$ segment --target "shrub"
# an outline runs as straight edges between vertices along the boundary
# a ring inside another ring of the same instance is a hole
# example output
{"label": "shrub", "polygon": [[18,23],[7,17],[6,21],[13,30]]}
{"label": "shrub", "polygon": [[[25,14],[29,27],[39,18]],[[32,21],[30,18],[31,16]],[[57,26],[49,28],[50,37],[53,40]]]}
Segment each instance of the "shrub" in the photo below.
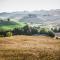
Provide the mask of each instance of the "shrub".
{"label": "shrub", "polygon": [[0,37],[4,37],[4,35],[0,35]]}
{"label": "shrub", "polygon": [[21,31],[24,31],[20,28],[16,28],[11,32],[15,35],[20,35],[24,32]]}
{"label": "shrub", "polygon": [[40,30],[40,34],[47,34],[48,30],[49,29],[43,28]]}
{"label": "shrub", "polygon": [[55,33],[52,31],[48,31],[47,35],[51,37],[55,37]]}
{"label": "shrub", "polygon": [[6,35],[6,31],[0,31],[0,37],[5,37]]}
{"label": "shrub", "polygon": [[31,30],[31,34],[38,34],[38,30],[36,28],[32,28]]}
{"label": "shrub", "polygon": [[13,35],[12,32],[7,32],[6,35],[8,37],[12,36]]}

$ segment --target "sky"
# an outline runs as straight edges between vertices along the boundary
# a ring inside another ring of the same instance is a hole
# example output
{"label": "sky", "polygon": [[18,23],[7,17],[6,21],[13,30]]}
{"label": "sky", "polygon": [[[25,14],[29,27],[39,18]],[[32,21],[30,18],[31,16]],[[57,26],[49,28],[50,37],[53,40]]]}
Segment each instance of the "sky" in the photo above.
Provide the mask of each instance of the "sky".
{"label": "sky", "polygon": [[40,10],[45,10],[56,9],[60,9],[60,0],[0,0],[0,12],[7,12],[20,11],[25,11],[23,10],[27,11]]}

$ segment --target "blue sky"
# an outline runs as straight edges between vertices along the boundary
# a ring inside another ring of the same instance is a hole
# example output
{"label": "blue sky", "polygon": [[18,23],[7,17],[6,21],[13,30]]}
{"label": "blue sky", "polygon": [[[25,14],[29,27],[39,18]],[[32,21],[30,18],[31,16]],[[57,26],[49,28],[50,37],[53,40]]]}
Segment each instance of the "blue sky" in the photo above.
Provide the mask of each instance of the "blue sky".
{"label": "blue sky", "polygon": [[7,12],[18,11],[22,11],[26,10],[30,11],[37,10],[41,10],[45,9],[43,10],[56,9],[60,9],[60,0],[0,0],[0,12],[7,11]]}

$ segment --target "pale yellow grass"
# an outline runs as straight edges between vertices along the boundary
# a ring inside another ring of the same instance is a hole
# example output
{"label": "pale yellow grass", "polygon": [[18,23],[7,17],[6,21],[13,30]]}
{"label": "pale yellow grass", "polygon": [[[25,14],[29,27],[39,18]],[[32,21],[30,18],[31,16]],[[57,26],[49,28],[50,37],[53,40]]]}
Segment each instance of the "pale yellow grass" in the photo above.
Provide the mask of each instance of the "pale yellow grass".
{"label": "pale yellow grass", "polygon": [[6,37],[0,38],[0,60],[60,60],[60,40],[56,40],[55,38],[52,38],[44,36],[28,36],[20,35],[22,36],[16,35],[18,36]]}

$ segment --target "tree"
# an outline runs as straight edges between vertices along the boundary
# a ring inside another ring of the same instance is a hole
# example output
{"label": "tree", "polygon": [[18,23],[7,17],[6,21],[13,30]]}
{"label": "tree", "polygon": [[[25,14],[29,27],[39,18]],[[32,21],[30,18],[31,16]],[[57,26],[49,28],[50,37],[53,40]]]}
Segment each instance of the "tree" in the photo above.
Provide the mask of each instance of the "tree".
{"label": "tree", "polygon": [[31,30],[31,34],[38,34],[38,30],[36,28],[32,28]]}
{"label": "tree", "polygon": [[8,37],[12,36],[13,35],[12,32],[7,32],[6,35]]}
{"label": "tree", "polygon": [[1,37],[4,36],[5,38],[6,34],[6,31],[0,31],[0,35]]}
{"label": "tree", "polygon": [[47,28],[43,28],[40,30],[40,34],[47,34],[48,30]]}
{"label": "tree", "polygon": [[10,21],[9,17],[7,20],[8,21]]}
{"label": "tree", "polygon": [[58,31],[59,33],[60,31],[60,27]]}
{"label": "tree", "polygon": [[21,28],[16,28],[12,31],[14,35],[19,35],[23,34],[23,29]]}
{"label": "tree", "polygon": [[54,32],[58,32],[57,26],[56,28],[54,28],[53,32],[54,30]]}
{"label": "tree", "polygon": [[55,37],[55,33],[52,31],[48,31],[48,34],[47,35],[51,37]]}
{"label": "tree", "polygon": [[23,32],[24,34],[28,34],[29,26],[27,25],[23,27]]}

